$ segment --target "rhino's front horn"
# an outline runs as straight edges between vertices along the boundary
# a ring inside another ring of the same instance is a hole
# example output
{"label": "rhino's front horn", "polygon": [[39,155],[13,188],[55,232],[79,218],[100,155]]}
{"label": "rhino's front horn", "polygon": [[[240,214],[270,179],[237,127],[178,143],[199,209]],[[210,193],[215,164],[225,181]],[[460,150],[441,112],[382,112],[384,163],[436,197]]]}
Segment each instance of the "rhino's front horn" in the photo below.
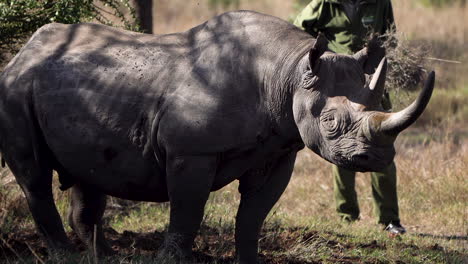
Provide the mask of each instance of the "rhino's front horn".
{"label": "rhino's front horn", "polygon": [[379,131],[385,134],[390,135],[396,135],[408,127],[417,120],[417,119],[422,113],[426,107],[431,97],[434,86],[435,78],[435,74],[433,70],[429,75],[425,83],[423,90],[415,101],[411,105],[400,111],[395,113],[391,113],[388,117],[384,119],[380,125]]}
{"label": "rhino's front horn", "polygon": [[387,68],[387,59],[384,57],[380,62],[375,72],[369,85],[369,91],[367,95],[366,101],[369,106],[370,109],[375,109],[379,107],[384,90]]}

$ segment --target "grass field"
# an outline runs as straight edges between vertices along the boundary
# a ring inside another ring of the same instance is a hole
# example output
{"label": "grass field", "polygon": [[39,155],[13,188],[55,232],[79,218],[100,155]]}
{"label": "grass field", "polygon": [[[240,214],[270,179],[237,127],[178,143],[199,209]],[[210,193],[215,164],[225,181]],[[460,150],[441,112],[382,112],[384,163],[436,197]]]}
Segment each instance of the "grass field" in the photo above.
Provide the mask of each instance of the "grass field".
{"label": "grass field", "polygon": [[[430,51],[426,63],[427,67],[437,71],[437,86],[428,108],[418,123],[399,137],[396,143],[398,175],[398,189],[401,221],[408,230],[408,234],[391,239],[376,222],[373,209],[369,174],[358,174],[356,184],[361,212],[361,220],[351,224],[341,222],[335,214],[333,202],[333,189],[330,164],[308,150],[304,150],[299,153],[291,183],[266,221],[260,242],[261,259],[268,263],[468,263],[468,102],[467,65],[468,51],[465,37],[468,33],[467,8],[458,6],[435,9],[425,8],[414,1],[393,0],[397,25],[403,37],[413,45],[428,47]],[[169,217],[167,204],[139,203],[127,203],[110,198],[105,216],[106,234],[115,249],[120,253],[119,257],[94,259],[84,252],[50,261],[61,263],[166,263],[154,256],[162,242]],[[9,171],[5,169],[0,174],[0,263],[41,263],[47,260],[45,246],[36,233],[24,199]],[[234,259],[234,219],[239,199],[236,182],[211,195],[206,208],[205,218],[194,248],[197,263],[232,263]],[[206,1],[158,0],[155,7],[155,32],[160,33],[183,31],[226,9],[208,10]],[[294,16],[296,10],[293,1],[269,0],[241,1],[239,6],[230,9],[252,9],[287,19]],[[391,91],[396,110],[407,105],[417,92]],[[59,211],[65,216],[69,194],[56,190],[55,194]],[[78,248],[84,249],[71,230],[66,228]]]}

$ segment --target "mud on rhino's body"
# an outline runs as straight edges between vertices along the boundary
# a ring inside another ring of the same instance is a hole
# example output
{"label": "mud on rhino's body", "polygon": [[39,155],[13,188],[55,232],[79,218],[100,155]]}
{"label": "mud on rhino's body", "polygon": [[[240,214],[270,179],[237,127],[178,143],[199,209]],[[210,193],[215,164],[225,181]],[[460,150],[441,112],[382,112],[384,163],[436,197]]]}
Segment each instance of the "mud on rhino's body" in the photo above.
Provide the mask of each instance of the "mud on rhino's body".
{"label": "mud on rhino's body", "polygon": [[53,249],[67,249],[69,244],[51,194],[51,171],[57,170],[63,188],[73,187],[69,220],[73,228],[88,245],[92,245],[94,224],[98,226],[97,248],[105,253],[111,252],[102,235],[100,222],[105,206],[105,194],[128,199],[162,202],[170,201],[171,207],[168,240],[172,240],[164,250],[171,251],[170,245],[175,245],[188,254],[202,218],[204,205],[210,191],[217,190],[236,179],[240,180],[241,202],[236,221],[236,245],[241,262],[252,263],[256,261],[258,232],[266,215],[285,189],[291,175],[296,153],[304,144],[326,159],[339,165],[362,170],[379,169],[392,160],[394,153],[392,143],[397,133],[409,125],[425,107],[433,85],[433,74],[420,100],[399,114],[381,113],[375,103],[383,86],[382,78],[376,77],[369,88],[364,84],[364,72],[372,73],[380,61],[377,75],[384,76],[386,65],[379,48],[365,49],[353,57],[326,53],[326,40],[314,38],[280,19],[252,12],[234,12],[224,14],[184,33],[157,36],[134,33],[95,24],[66,25],[52,24],[42,27],[6,68],[0,79],[0,147],[4,157],[24,191],[37,226]]}

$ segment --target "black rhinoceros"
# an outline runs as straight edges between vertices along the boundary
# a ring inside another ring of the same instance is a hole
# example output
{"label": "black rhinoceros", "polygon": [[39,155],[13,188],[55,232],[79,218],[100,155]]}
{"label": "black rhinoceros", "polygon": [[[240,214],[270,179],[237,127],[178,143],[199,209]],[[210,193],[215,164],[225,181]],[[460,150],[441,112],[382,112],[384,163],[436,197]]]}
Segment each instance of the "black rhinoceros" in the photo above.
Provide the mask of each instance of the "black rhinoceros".
{"label": "black rhinoceros", "polygon": [[[0,78],[0,150],[24,192],[37,227],[52,249],[69,249],[69,243],[53,201],[51,189],[52,171],[58,172],[63,189],[71,187],[72,197],[69,219],[72,227],[88,246],[92,246],[95,232],[98,250],[107,254],[111,251],[104,239],[101,223],[107,195],[128,199],[158,202],[170,201],[170,223],[163,253],[177,249],[188,255],[203,216],[204,207],[210,192],[217,190],[235,180],[239,180],[241,199],[236,219],[236,247],[240,263],[256,263],[259,231],[265,218],[289,182],[297,152],[305,146],[332,163],[356,170],[379,170],[391,162],[395,154],[393,144],[397,134],[414,122],[427,105],[434,85],[434,73],[430,74],[422,93],[412,105],[397,113],[382,112],[379,105],[384,85],[386,66],[383,49],[374,42],[353,56],[339,55],[328,51],[325,37],[314,38],[291,24],[274,17],[247,11],[222,14],[184,33],[161,35],[140,34],[97,24],[49,24],[38,30],[5,69]],[[373,79],[367,85],[365,75],[375,73]]]}

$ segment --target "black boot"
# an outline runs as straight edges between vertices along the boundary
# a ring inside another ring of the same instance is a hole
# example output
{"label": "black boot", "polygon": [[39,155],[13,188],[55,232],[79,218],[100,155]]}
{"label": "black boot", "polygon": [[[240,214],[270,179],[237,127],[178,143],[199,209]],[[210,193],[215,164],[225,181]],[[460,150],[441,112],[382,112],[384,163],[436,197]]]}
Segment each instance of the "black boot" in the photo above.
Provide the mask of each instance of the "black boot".
{"label": "black boot", "polygon": [[392,221],[385,225],[386,227],[383,229],[388,232],[392,235],[400,235],[406,233],[406,229],[400,224],[400,221]]}

